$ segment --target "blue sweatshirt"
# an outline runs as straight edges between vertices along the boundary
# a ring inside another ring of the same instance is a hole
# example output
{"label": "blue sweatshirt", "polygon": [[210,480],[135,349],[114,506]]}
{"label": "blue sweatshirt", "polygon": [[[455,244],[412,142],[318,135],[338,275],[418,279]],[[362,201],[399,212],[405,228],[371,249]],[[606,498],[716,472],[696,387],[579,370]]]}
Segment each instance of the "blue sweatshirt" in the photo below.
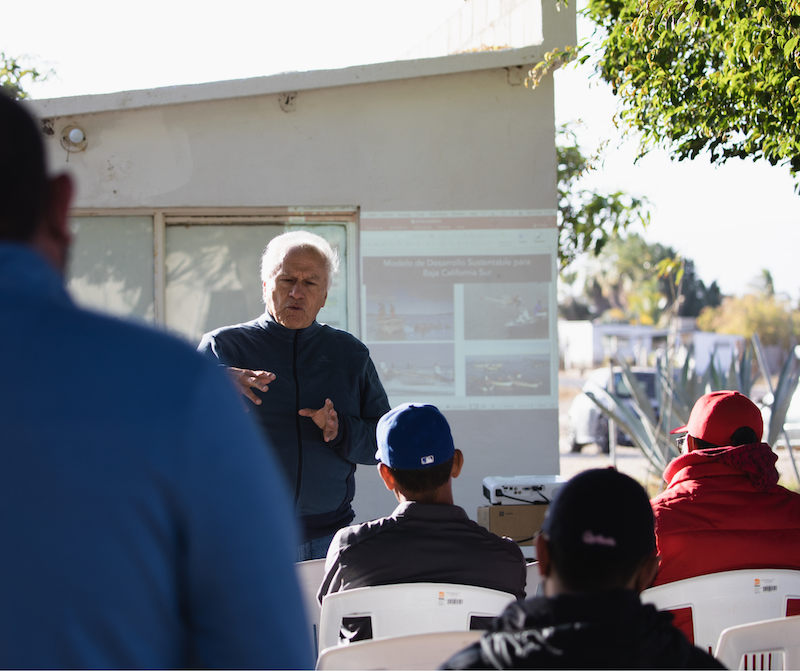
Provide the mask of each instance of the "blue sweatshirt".
{"label": "blue sweatshirt", "polygon": [[[246,400],[270,443],[276,449],[288,487],[293,492],[296,511],[305,530],[305,540],[323,537],[350,523],[354,517],[351,505],[355,490],[354,476],[356,464],[375,464],[377,420],[391,408],[365,345],[349,333],[315,322],[306,329],[287,329],[276,322],[266,313],[257,319],[243,324],[221,328],[204,335],[198,349],[227,366],[272,372],[276,375],[267,392],[253,391],[263,399],[259,407]],[[333,441],[324,442],[322,432],[310,418],[299,416],[298,411],[304,408],[318,409],[322,407],[328,397],[339,415],[339,433]]]}
{"label": "blue sweatshirt", "polygon": [[182,343],[161,333],[77,308],[68,297],[60,277],[37,253],[22,245],[0,244],[0,495],[0,668],[309,668],[313,662],[294,566],[296,533],[291,504],[272,455],[220,371]]}

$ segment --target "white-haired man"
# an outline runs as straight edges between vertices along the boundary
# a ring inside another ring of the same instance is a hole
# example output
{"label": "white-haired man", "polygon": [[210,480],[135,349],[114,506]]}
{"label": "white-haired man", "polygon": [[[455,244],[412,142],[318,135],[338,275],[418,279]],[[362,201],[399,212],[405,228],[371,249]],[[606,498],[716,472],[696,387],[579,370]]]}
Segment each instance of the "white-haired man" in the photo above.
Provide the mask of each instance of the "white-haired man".
{"label": "white-haired man", "polygon": [[354,473],[357,463],[375,464],[377,420],[391,408],[366,347],[352,335],[316,322],[339,262],[337,254],[322,237],[305,231],[293,231],[272,239],[262,258],[262,284],[266,312],[260,317],[247,323],[220,328],[204,335],[198,349],[224,364],[244,396],[253,404],[260,426],[275,447],[294,498],[295,508],[305,534],[298,550],[297,561],[324,557],[333,534],[353,520]]}

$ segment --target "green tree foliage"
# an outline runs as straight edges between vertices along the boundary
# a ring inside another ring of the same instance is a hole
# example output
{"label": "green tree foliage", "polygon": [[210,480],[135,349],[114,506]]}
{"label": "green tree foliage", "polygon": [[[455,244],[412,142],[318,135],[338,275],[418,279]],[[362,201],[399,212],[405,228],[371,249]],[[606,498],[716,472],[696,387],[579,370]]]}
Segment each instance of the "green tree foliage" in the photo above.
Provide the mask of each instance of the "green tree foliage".
{"label": "green tree foliage", "polygon": [[732,157],[765,159],[772,164],[788,164],[793,176],[800,168],[800,135],[797,131],[800,100],[800,0],[589,0],[586,13],[605,33],[598,70],[622,101],[621,118],[642,135],[641,152],[657,145],[667,146],[679,160],[695,158],[701,151],[707,151],[711,161],[721,163]]}
{"label": "green tree foliage", "polygon": [[652,325],[662,322],[675,312],[680,316],[697,316],[706,305],[720,305],[721,295],[715,281],[708,288],[696,274],[693,262],[688,259],[680,259],[673,248],[658,243],[650,244],[637,234],[631,234],[626,237],[613,239],[603,250],[587,275],[584,294],[595,317],[605,315],[606,319],[628,323]]}
{"label": "green tree foliage", "polygon": [[800,311],[793,309],[789,300],[774,293],[769,272],[764,270],[758,279],[762,283],[769,277],[770,284],[763,284],[761,289],[743,296],[725,298],[719,306],[704,308],[697,320],[697,325],[700,330],[720,333],[742,335],[748,338],[757,333],[764,346],[778,345],[786,352],[800,339]]}
{"label": "green tree foliage", "polygon": [[596,257],[608,242],[636,221],[645,225],[650,221],[646,200],[631,196],[621,191],[606,194],[579,187],[580,178],[593,168],[598,156],[586,157],[578,145],[575,135],[569,124],[565,124],[557,134],[559,259],[562,272],[580,254],[591,251]]}
{"label": "green tree foliage", "polygon": [[683,268],[684,272],[681,287],[682,300],[678,310],[678,316],[685,317],[697,317],[706,306],[716,307],[722,303],[723,296],[715,280],[708,287],[696,274],[693,261],[686,259]]}
{"label": "green tree foliage", "polygon": [[774,281],[771,272],[767,269],[763,269],[749,284],[749,287],[753,289],[755,293],[768,297],[774,296],[775,292]]}
{"label": "green tree foliage", "polygon": [[52,71],[42,72],[26,63],[27,58],[7,56],[4,52],[0,51],[0,87],[4,93],[16,100],[25,99],[28,95],[23,88],[24,81],[44,81],[51,75]]}

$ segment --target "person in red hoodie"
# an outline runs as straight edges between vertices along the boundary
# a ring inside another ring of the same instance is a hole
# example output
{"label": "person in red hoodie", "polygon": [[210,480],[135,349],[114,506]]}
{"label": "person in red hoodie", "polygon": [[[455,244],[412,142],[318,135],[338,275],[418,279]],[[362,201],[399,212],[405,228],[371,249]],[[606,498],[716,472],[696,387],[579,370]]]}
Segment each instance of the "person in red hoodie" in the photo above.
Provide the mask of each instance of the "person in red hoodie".
{"label": "person in red hoodie", "polygon": [[[664,473],[667,488],[651,501],[656,523],[657,550],[661,560],[654,586],[716,572],[753,568],[800,569],[800,495],[778,485],[777,457],[768,444],[761,442],[763,422],[759,408],[746,397],[736,391],[719,391],[702,396],[693,407],[688,424],[671,433],[686,432],[684,453],[669,463]],[[676,618],[675,624],[687,634],[686,624]]]}

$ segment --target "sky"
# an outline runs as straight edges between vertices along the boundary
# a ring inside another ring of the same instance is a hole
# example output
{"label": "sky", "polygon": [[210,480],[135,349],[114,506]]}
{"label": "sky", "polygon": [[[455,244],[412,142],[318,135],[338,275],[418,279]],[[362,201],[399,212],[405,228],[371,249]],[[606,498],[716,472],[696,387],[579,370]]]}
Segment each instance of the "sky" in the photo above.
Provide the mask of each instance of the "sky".
{"label": "sky", "polygon": [[[74,0],[69,3],[42,0],[19,5],[13,21],[4,21],[0,29],[0,49],[10,55],[26,55],[41,69],[52,68],[57,73],[45,82],[26,86],[34,98],[52,98],[254,77],[289,71],[321,70],[396,60],[462,8],[465,0],[269,0],[229,0],[224,3],[175,0],[142,0],[134,4],[92,0]],[[658,149],[634,164],[637,141],[623,139],[613,120],[618,105],[608,86],[598,81],[590,62],[577,68],[570,65],[555,73],[556,124],[579,121],[578,141],[588,152],[605,140],[610,141],[602,165],[584,181],[583,187],[626,192],[649,199],[653,219],[643,235],[647,241],[665,243],[694,262],[699,276],[708,284],[716,280],[724,294],[742,294],[763,268],[771,270],[777,290],[800,300],[800,274],[795,270],[800,242],[800,201],[788,169],[738,160],[716,168],[702,156],[694,161],[672,162],[666,152]],[[591,37],[591,23],[578,19],[579,40]]]}

